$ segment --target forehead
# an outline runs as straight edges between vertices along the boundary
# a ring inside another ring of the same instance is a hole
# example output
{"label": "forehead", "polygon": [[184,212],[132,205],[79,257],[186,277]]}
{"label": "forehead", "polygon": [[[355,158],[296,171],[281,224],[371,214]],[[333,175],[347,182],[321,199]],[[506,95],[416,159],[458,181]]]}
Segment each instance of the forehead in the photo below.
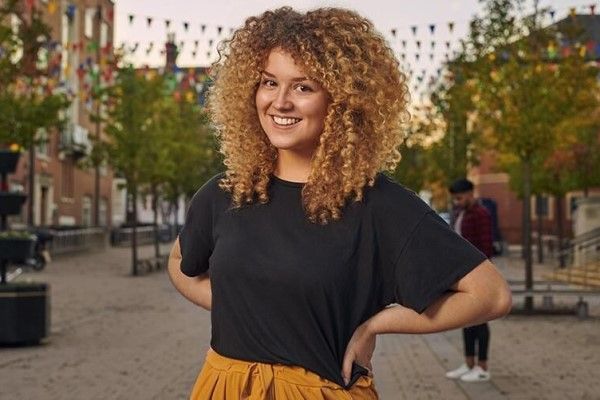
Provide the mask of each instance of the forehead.
{"label": "forehead", "polygon": [[271,50],[266,59],[263,71],[277,76],[283,78],[306,78],[307,75],[303,66],[299,65],[294,59],[290,53],[278,48]]}

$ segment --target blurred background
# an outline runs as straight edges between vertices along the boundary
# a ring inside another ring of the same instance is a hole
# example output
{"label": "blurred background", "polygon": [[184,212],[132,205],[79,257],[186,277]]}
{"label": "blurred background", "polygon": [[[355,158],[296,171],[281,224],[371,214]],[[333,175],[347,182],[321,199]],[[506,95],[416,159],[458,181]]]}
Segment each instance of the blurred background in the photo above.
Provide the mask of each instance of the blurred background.
{"label": "blurred background", "polygon": [[442,372],[461,359],[459,333],[381,339],[374,368],[382,398],[531,399],[600,399],[597,370],[600,360],[600,33],[599,2],[570,0],[334,1],[225,0],[217,2],[105,0],[0,0],[0,399],[63,398],[185,399],[209,342],[210,317],[184,302],[172,289],[164,272],[168,251],[183,222],[189,199],[206,180],[224,169],[205,104],[211,64],[218,59],[218,45],[250,16],[287,4],[303,11],[324,5],[352,8],[370,19],[396,55],[411,96],[400,165],[388,175],[417,193],[450,223],[455,215],[447,186],[465,176],[475,184],[475,196],[493,215],[495,262],[512,285],[515,306],[512,315],[498,322],[492,345],[493,381],[476,386],[446,381]]}

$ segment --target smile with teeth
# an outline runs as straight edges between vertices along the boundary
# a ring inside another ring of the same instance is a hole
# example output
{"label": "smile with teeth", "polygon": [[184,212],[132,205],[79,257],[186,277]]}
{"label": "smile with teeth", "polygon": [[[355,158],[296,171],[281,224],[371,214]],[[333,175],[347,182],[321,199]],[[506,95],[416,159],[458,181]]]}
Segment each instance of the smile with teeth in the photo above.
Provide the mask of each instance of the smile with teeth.
{"label": "smile with teeth", "polygon": [[281,117],[273,115],[271,117],[276,125],[286,126],[290,126],[295,124],[302,120],[298,118],[285,117]]}

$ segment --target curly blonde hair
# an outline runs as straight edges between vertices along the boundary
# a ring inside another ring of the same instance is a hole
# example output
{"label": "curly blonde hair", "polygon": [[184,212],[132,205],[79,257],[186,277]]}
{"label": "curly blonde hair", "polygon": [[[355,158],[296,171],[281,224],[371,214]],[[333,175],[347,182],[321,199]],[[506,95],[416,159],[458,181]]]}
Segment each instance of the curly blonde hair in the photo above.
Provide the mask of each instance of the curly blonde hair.
{"label": "curly blonde hair", "polygon": [[398,148],[402,141],[401,125],[410,117],[407,110],[408,97],[407,78],[400,70],[398,62],[382,36],[376,32],[371,22],[352,11],[338,8],[321,8],[301,14],[287,6],[246,20],[245,25],[233,33],[232,38],[219,44],[220,59],[213,65],[214,83],[209,94],[208,107],[220,141],[220,148],[227,171],[219,184],[222,189],[231,193],[233,206],[238,207],[256,202],[267,203],[270,176],[274,171],[277,152],[260,125],[254,98],[261,78],[261,72],[271,51],[277,48],[289,53],[310,78],[320,83],[329,94],[330,100],[322,134],[312,160],[310,175],[302,190],[302,202],[308,218],[314,223],[326,224],[341,217],[344,206],[350,201],[361,201],[365,185],[373,186],[378,171],[394,169],[401,158]]}

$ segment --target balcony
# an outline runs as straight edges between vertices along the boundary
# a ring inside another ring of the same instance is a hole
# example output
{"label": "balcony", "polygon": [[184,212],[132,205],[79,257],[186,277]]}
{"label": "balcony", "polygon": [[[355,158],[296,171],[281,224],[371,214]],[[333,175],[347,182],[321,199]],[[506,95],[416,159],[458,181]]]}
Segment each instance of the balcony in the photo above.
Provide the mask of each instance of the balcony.
{"label": "balcony", "polygon": [[91,141],[90,141],[88,136],[89,132],[86,128],[76,124],[68,124],[66,128],[61,132],[60,143],[60,150],[75,159],[79,159],[90,154],[92,147]]}

